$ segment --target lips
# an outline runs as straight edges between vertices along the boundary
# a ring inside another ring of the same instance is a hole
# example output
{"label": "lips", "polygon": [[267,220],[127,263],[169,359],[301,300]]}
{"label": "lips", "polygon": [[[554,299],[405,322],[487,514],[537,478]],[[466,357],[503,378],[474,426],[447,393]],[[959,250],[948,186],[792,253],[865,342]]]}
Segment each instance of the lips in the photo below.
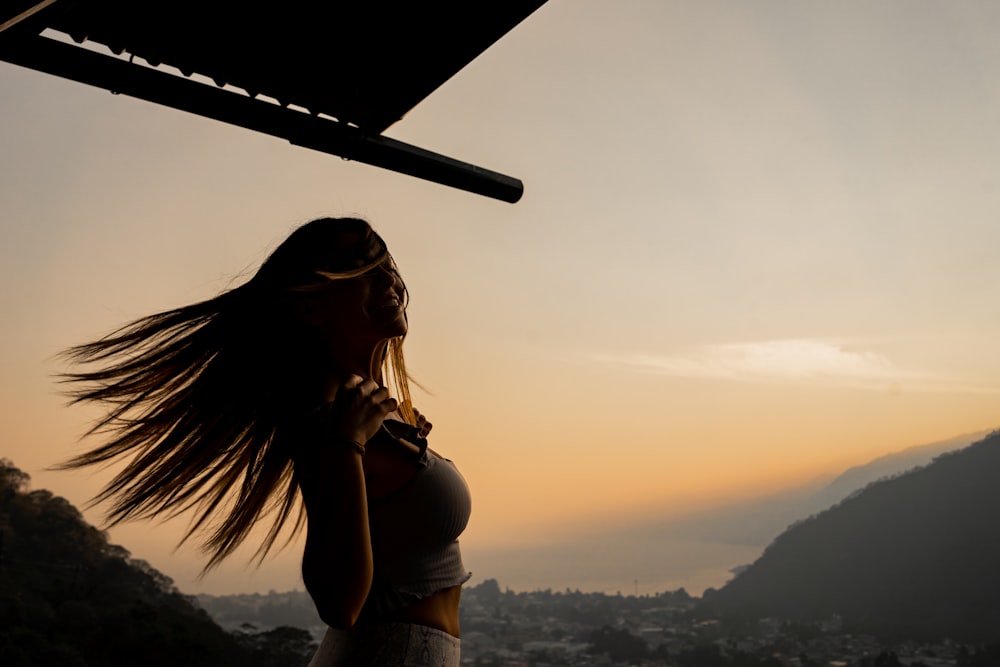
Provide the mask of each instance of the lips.
{"label": "lips", "polygon": [[400,300],[394,298],[392,299],[381,302],[376,305],[377,310],[385,312],[391,311],[394,313],[398,313],[403,311],[403,306]]}

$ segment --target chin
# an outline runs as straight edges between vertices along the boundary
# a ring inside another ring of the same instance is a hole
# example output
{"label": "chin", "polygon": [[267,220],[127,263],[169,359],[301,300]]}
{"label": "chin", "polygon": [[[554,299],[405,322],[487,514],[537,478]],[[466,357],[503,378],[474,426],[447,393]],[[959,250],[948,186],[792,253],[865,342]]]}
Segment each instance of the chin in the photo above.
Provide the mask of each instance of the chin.
{"label": "chin", "polygon": [[394,338],[403,336],[408,333],[408,324],[404,316],[391,322],[387,322],[383,330],[384,334],[387,338]]}

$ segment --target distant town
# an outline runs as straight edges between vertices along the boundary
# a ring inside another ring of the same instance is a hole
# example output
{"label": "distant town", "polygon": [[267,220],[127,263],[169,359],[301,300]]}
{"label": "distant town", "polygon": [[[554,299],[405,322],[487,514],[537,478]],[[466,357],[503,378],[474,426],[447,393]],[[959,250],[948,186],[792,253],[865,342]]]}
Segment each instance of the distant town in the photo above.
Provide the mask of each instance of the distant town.
{"label": "distant town", "polygon": [[[1000,431],[961,450],[940,455],[928,464],[875,481],[815,515],[792,524],[751,565],[732,569],[733,579],[696,597],[682,589],[639,595],[637,583],[632,594],[554,590],[514,591],[492,578],[463,589],[461,606],[462,664],[471,667],[558,667],[575,665],[601,667],[1000,667],[1000,523],[996,514],[1000,504]],[[210,667],[233,664],[249,667],[307,664],[326,629],[305,591],[190,596],[180,592],[171,579],[87,523],[71,503],[44,490],[29,490],[29,475],[0,458],[0,666],[93,665],[112,667]]]}
{"label": "distant town", "polygon": [[[717,666],[886,667],[905,665],[912,667],[995,667],[1000,664],[1000,646],[970,646],[949,640],[888,642],[868,635],[849,633],[838,616],[814,622],[800,622],[774,618],[753,619],[713,618],[702,610],[711,590],[702,598],[690,596],[684,589],[647,596],[543,590],[528,592],[503,591],[496,580],[489,579],[462,592],[462,664],[474,667],[553,667],[560,666],[625,667],[713,667]],[[260,630],[287,624],[308,629],[317,642],[325,630],[305,592],[272,593],[266,595],[198,596],[199,603],[223,627],[233,631],[249,628]]]}

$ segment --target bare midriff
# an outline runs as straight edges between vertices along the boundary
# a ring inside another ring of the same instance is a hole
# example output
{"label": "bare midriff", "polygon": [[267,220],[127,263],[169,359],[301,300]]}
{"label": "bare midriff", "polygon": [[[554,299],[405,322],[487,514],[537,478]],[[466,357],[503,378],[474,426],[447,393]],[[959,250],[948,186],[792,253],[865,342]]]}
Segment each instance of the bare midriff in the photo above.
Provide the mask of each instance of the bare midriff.
{"label": "bare midriff", "polygon": [[422,625],[440,630],[457,638],[460,636],[459,609],[461,586],[457,585],[437,592],[411,605],[389,615],[384,620]]}

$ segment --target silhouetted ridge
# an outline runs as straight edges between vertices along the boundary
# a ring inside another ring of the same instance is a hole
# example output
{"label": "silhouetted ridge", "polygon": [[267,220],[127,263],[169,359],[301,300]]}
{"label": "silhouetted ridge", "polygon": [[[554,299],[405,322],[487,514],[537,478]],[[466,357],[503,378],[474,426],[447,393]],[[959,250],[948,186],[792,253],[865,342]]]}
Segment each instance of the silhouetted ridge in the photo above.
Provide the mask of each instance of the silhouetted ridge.
{"label": "silhouetted ridge", "polygon": [[148,667],[306,664],[312,640],[306,631],[282,627],[265,633],[227,633],[210,619],[193,598],[180,594],[170,579],[142,560],[133,559],[125,548],[108,543],[106,534],[87,524],[73,504],[44,490],[28,491],[29,476],[0,458],[0,665],[7,667],[143,666]]}
{"label": "silhouetted ridge", "polygon": [[1000,635],[1000,432],[995,432],[965,449],[939,456],[931,464],[896,477],[875,482],[826,511],[790,527],[774,541],[754,564],[713,595],[709,603],[719,611],[748,616],[799,619],[818,619],[840,614],[846,631],[869,632],[887,637],[930,638],[949,637],[965,641],[997,641]]}

